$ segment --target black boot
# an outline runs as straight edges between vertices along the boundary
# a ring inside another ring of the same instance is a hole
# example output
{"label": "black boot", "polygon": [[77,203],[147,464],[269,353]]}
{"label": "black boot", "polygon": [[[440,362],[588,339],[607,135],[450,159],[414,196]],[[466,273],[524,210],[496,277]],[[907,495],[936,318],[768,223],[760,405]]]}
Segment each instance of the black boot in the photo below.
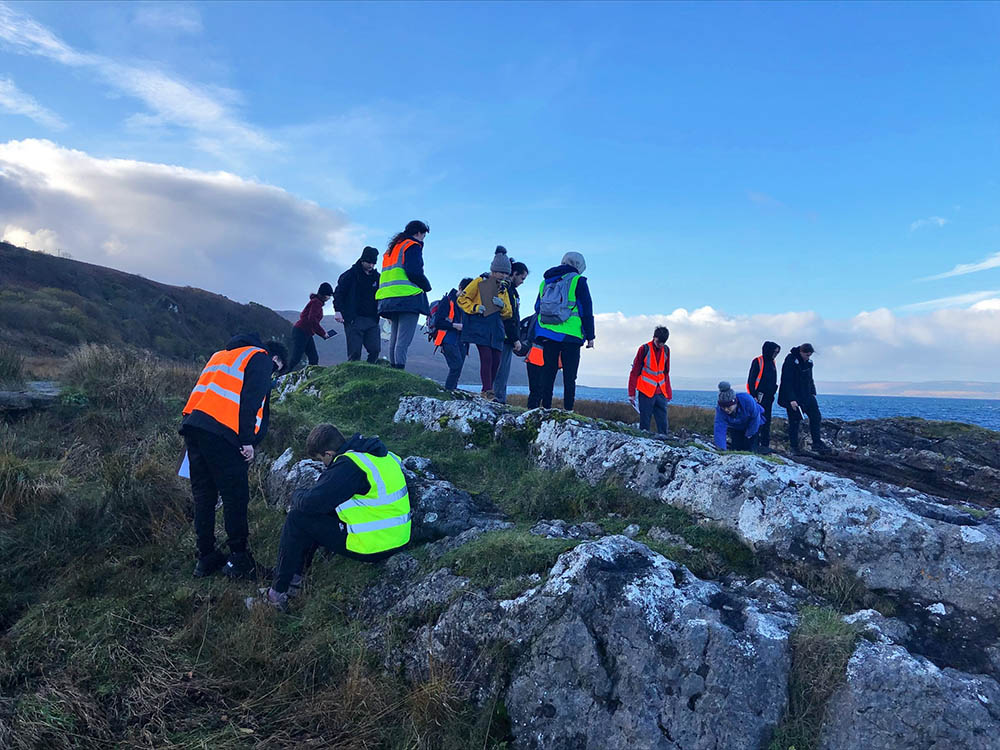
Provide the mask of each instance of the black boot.
{"label": "black boot", "polygon": [[213,574],[223,567],[227,561],[227,556],[217,550],[214,550],[207,554],[199,556],[193,575],[198,578],[207,577]]}
{"label": "black boot", "polygon": [[229,580],[259,580],[269,577],[269,571],[258,564],[250,551],[240,553],[232,553],[229,557],[223,572]]}

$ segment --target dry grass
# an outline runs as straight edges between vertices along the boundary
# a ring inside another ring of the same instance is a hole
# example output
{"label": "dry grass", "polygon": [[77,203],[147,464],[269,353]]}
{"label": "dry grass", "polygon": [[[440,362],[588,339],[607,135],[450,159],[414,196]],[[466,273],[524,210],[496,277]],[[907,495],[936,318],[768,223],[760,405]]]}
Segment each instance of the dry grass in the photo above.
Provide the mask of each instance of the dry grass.
{"label": "dry grass", "polygon": [[46,462],[30,461],[6,453],[0,455],[0,521],[7,523],[13,521],[21,510],[49,502],[59,496],[66,487],[66,479],[60,472],[58,467]]}
{"label": "dry grass", "polygon": [[12,347],[4,345],[0,345],[0,385],[16,385],[22,382],[24,378],[25,361],[22,355]]}
{"label": "dry grass", "polygon": [[[592,400],[576,400],[573,411],[583,416],[612,421],[617,421],[632,425],[638,425],[638,414],[628,402],[619,402]],[[667,408],[671,430],[685,429],[691,432],[706,435],[711,434],[714,421],[714,412],[710,409],[694,406],[671,405]],[[520,394],[510,394],[507,402],[514,406],[527,407],[527,396]]]}

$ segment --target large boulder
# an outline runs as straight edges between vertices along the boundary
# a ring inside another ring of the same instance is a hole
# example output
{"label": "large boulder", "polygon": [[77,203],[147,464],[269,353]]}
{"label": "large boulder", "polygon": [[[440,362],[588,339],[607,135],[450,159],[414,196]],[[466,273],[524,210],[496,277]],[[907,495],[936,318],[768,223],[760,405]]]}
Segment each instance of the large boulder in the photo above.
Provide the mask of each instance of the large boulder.
{"label": "large boulder", "polygon": [[1000,746],[1000,684],[988,677],[968,674],[951,669],[940,669],[928,660],[912,656],[904,648],[888,643],[871,643],[862,639],[848,665],[846,682],[834,695],[828,704],[820,742],[821,750],[897,750],[901,748],[950,748],[966,750],[994,750]]}

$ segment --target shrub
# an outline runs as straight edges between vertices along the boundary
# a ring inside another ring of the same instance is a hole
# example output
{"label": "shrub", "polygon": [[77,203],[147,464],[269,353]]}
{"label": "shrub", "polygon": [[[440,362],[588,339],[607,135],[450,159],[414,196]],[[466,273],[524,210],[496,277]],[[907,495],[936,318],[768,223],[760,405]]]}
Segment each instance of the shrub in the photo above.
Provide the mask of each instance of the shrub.
{"label": "shrub", "polygon": [[65,486],[65,477],[54,467],[44,462],[30,461],[4,453],[0,458],[0,521],[7,522],[13,521],[20,510],[48,502],[60,495]]}

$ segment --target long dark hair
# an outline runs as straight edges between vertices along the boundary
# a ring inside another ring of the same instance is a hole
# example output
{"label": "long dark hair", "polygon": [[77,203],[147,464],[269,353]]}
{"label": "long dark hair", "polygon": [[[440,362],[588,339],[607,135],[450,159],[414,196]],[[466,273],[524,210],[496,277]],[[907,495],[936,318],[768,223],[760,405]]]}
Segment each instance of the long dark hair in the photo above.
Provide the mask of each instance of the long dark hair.
{"label": "long dark hair", "polygon": [[422,221],[418,220],[411,220],[405,227],[403,231],[393,236],[389,241],[386,251],[387,254],[392,251],[393,247],[402,240],[407,238],[411,238],[417,233],[423,232],[430,233],[429,225]]}

